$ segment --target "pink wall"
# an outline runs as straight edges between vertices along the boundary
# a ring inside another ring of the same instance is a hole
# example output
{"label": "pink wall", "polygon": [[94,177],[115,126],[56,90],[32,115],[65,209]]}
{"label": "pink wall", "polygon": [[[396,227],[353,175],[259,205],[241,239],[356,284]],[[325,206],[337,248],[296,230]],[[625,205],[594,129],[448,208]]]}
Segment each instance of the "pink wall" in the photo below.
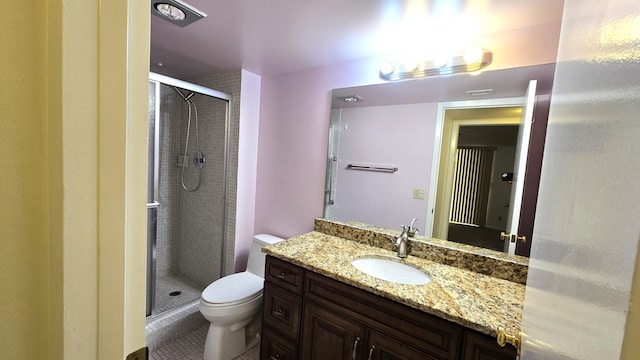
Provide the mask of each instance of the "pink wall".
{"label": "pink wall", "polygon": [[[421,103],[397,105],[348,108],[341,110],[340,131],[334,211],[334,221],[358,221],[398,230],[401,224],[408,224],[412,218],[417,218],[416,226],[421,232],[425,230],[428,207],[427,198],[431,173],[437,112],[437,103]],[[346,169],[348,163],[363,164],[392,165],[398,168],[397,172],[391,174]],[[422,200],[412,198],[414,188],[421,188],[426,195]]]}
{"label": "pink wall", "polygon": [[[262,78],[256,197],[255,218],[255,233],[265,232],[284,237],[292,237],[312,230],[314,218],[323,216],[323,196],[330,112],[331,92],[333,88],[367,85],[381,82],[378,76],[379,58],[367,58],[276,76]],[[532,39],[519,37],[519,33],[496,34],[490,47],[494,54],[494,61],[489,70],[555,62],[559,23],[553,23],[541,28]]]}
{"label": "pink wall", "polygon": [[255,233],[269,233],[286,238],[298,235],[312,230],[314,218],[323,216],[323,197],[331,97],[331,89],[341,87],[354,86],[377,82],[377,62],[374,58],[359,61],[318,68],[279,76],[262,78],[257,184],[255,229]]}

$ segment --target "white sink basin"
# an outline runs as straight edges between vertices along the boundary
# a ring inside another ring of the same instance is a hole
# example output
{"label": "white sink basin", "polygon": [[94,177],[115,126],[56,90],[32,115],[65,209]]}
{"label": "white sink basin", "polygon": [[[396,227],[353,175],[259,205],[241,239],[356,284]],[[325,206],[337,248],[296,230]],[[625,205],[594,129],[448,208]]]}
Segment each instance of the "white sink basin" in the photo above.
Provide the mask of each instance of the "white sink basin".
{"label": "white sink basin", "polygon": [[431,281],[431,276],[424,272],[412,266],[402,263],[399,259],[391,258],[369,257],[363,257],[352,260],[352,265],[366,274],[386,281],[404,284],[409,284],[418,285],[425,284]]}

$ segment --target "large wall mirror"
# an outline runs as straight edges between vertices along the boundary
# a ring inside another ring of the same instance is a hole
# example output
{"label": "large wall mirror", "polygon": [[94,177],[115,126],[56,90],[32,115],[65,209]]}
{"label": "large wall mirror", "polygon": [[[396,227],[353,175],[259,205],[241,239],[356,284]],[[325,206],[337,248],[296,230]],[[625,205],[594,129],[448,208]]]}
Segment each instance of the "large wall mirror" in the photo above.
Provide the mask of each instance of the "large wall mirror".
{"label": "large wall mirror", "polygon": [[555,63],[534,66],[488,71],[475,75],[457,75],[338,89],[333,90],[328,153],[324,217],[336,221],[367,224],[395,230],[416,218],[421,235],[489,249],[528,256],[535,211],[535,206],[548,112],[548,103],[552,85]]}

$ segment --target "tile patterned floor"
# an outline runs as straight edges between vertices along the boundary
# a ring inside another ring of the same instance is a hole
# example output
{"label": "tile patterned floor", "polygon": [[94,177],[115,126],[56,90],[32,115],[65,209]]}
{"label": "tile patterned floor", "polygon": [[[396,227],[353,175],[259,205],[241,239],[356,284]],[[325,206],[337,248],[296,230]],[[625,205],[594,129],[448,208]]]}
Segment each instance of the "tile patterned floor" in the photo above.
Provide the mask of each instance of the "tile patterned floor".
{"label": "tile patterned floor", "polygon": [[[205,339],[208,328],[208,323],[183,336],[167,342],[161,345],[154,351],[149,354],[149,360],[202,360]],[[259,360],[259,346],[256,345],[232,360]]]}

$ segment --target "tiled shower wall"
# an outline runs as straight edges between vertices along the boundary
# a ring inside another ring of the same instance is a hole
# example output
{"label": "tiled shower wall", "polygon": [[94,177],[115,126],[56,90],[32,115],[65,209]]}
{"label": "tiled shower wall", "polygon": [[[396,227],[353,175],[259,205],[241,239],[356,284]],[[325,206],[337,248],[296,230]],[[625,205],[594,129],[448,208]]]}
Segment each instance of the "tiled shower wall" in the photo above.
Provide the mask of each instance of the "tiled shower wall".
{"label": "tiled shower wall", "polygon": [[[181,184],[181,171],[188,121],[188,107],[171,86],[161,85],[160,98],[161,98],[159,200],[156,272],[159,277],[174,274],[185,276],[197,286],[203,288],[220,276],[221,247],[223,223],[226,223],[226,273],[233,271],[234,253],[235,213],[239,110],[239,101],[232,101],[232,123],[229,130],[228,195],[226,199],[223,192],[224,174],[223,170],[226,105],[225,101],[198,94],[192,98],[197,105],[200,150],[205,154],[206,160],[201,176],[199,188],[193,192],[184,191]],[[240,98],[240,71],[208,76],[197,83],[207,87],[231,94],[234,100]],[[187,188],[194,188],[198,181],[198,171],[193,167],[192,159],[196,149],[195,112],[192,117],[184,180]],[[225,199],[228,207],[225,220],[223,206]]]}
{"label": "tiled shower wall", "polygon": [[227,207],[226,230],[226,237],[227,241],[225,253],[225,274],[233,273],[234,269],[234,259],[236,215],[238,154],[240,113],[241,75],[241,71],[234,71],[210,75],[194,81],[197,84],[230,94],[232,98],[231,118],[229,132],[228,183],[228,196],[226,200]]}
{"label": "tiled shower wall", "polygon": [[[179,178],[177,188],[178,198],[178,253],[175,259],[177,271],[203,288],[220,276],[220,270],[224,217],[224,194],[223,187],[225,179],[224,168],[224,158],[225,150],[224,133],[226,117],[226,101],[202,95],[196,94],[192,99],[197,105],[200,151],[204,152],[206,160],[203,170],[197,170],[192,161],[194,154],[199,150],[196,146],[195,112],[193,110],[184,175],[184,185],[191,190],[199,183],[199,187],[193,192],[184,190]],[[177,153],[178,163],[182,163],[187,132],[188,108],[183,112],[180,130],[180,148]],[[178,177],[181,176],[182,167],[178,167]]]}

